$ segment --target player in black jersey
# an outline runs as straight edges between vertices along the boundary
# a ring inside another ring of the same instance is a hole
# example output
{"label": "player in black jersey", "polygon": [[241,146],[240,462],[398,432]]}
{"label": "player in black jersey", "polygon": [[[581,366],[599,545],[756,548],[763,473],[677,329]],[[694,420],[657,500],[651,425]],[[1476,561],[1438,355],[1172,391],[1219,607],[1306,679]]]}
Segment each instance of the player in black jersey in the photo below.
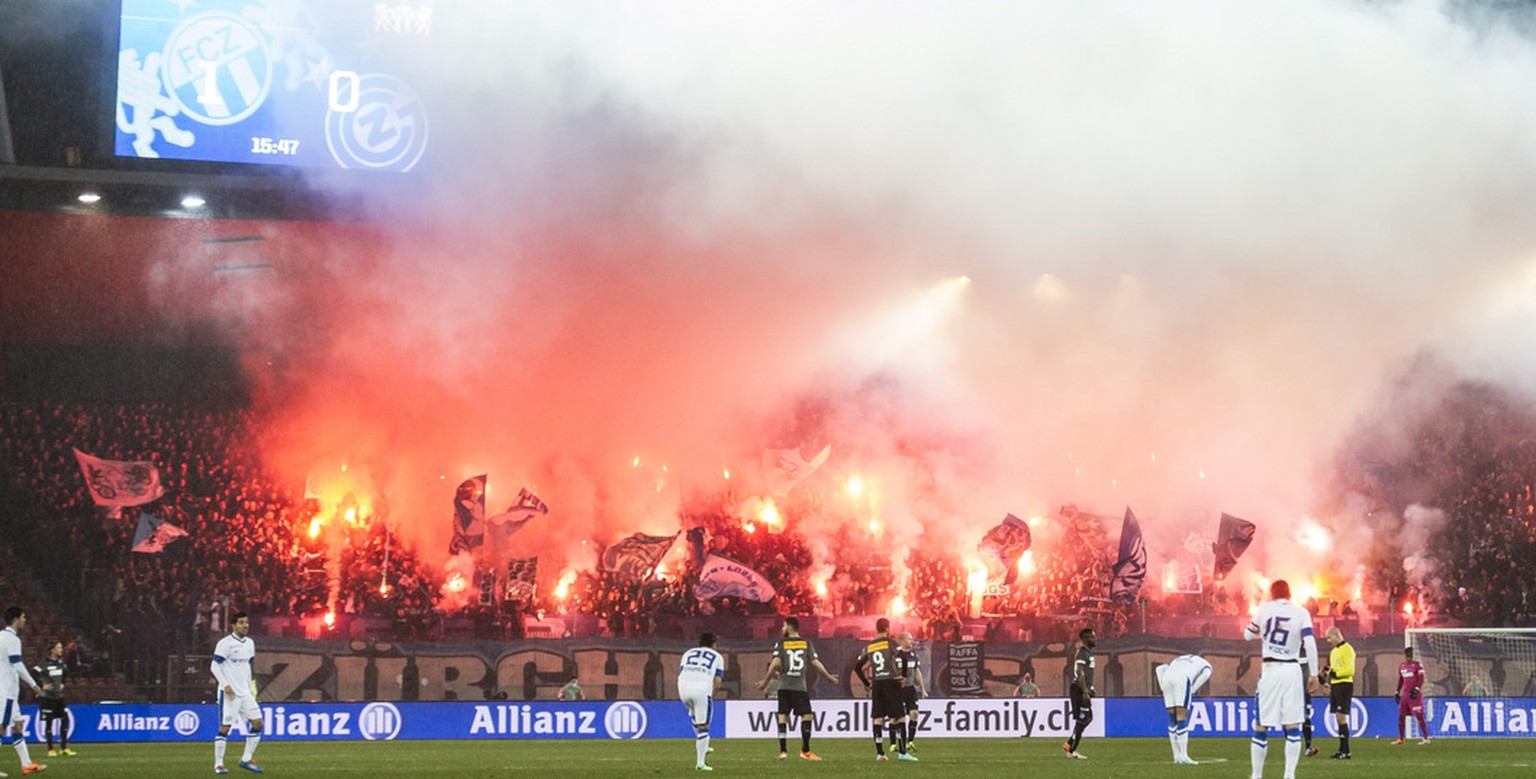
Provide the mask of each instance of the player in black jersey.
{"label": "player in black jersey", "polygon": [[1071,715],[1075,723],[1073,733],[1063,747],[1069,757],[1080,759],[1087,758],[1076,750],[1084,732],[1093,718],[1091,702],[1095,694],[1094,683],[1095,662],[1092,651],[1096,644],[1096,634],[1092,628],[1085,628],[1079,632],[1080,645],[1074,659],[1072,675],[1073,679],[1070,689]]}
{"label": "player in black jersey", "polygon": [[782,678],[778,692],[778,717],[779,760],[788,758],[787,745],[788,720],[791,715],[800,716],[801,744],[800,758],[811,761],[822,760],[811,751],[812,713],[810,704],[808,670],[815,670],[821,677],[834,684],[838,681],[818,659],[814,645],[799,635],[799,621],[791,616],[784,620],[781,630],[782,638],[775,646],[774,655],[762,680],[756,686],[765,692],[776,671]]}
{"label": "player in black jersey", "polygon": [[[877,761],[885,761],[883,728],[888,725],[896,736],[899,761],[917,761],[916,757],[908,753],[905,724],[905,709],[901,690],[904,682],[896,655],[896,645],[889,635],[890,620],[882,617],[876,623],[878,636],[868,643],[856,661],[854,670],[861,682],[871,693],[871,714]],[[865,672],[866,665],[873,670],[873,682]]]}

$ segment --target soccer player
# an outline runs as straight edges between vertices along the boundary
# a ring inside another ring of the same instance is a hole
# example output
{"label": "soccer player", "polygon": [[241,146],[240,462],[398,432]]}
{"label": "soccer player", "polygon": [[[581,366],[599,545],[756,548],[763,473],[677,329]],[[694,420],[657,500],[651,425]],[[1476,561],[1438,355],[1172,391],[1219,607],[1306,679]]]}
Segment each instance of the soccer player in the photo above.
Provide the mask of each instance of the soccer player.
{"label": "soccer player", "polygon": [[[1319,751],[1313,744],[1313,726],[1312,721],[1314,713],[1310,683],[1304,690],[1304,718],[1302,723],[1303,745],[1303,756],[1312,757],[1318,755]],[[1299,659],[1302,663],[1306,663],[1306,655]]]}
{"label": "soccer player", "polygon": [[[876,620],[877,637],[868,643],[856,660],[854,672],[871,695],[871,714],[877,761],[885,761],[883,728],[888,725],[897,743],[899,761],[917,761],[916,757],[908,753],[904,723],[905,717],[902,689],[905,680],[901,676],[895,648],[889,635],[890,621],[883,617]],[[865,670],[866,665],[872,667],[873,682]]]}
{"label": "soccer player", "polygon": [[1414,659],[1414,652],[1411,646],[1404,649],[1405,661],[1399,665],[1397,686],[1395,696],[1399,706],[1397,721],[1399,736],[1392,745],[1400,745],[1404,743],[1406,732],[1406,718],[1411,714],[1417,721],[1421,737],[1419,744],[1423,745],[1431,743],[1425,716],[1421,690],[1425,680],[1425,673],[1423,665]]}
{"label": "soccer player", "polygon": [[1086,760],[1086,756],[1077,751],[1084,732],[1093,719],[1091,700],[1095,696],[1094,677],[1096,663],[1092,650],[1096,645],[1096,632],[1091,628],[1084,628],[1079,633],[1079,647],[1075,655],[1073,666],[1073,680],[1070,688],[1071,716],[1075,723],[1072,735],[1063,747],[1068,757]]}
{"label": "soccer player", "polygon": [[906,730],[908,752],[915,751],[915,739],[920,721],[918,699],[927,696],[926,682],[921,670],[919,657],[915,651],[913,637],[910,632],[902,632],[898,637],[899,647],[897,653],[902,676],[905,680],[902,692],[907,719]]}
{"label": "soccer player", "polygon": [[[1310,615],[1305,609],[1289,602],[1290,588],[1286,580],[1275,580],[1270,587],[1271,600],[1261,605],[1245,632],[1247,640],[1260,640],[1262,663],[1256,698],[1258,717],[1251,745],[1252,776],[1256,779],[1262,778],[1269,728],[1281,726],[1285,734],[1285,779],[1293,779],[1301,750],[1301,724],[1305,715],[1305,692],[1313,677],[1317,675],[1317,648]],[[1303,656],[1307,667],[1302,669]]]}
{"label": "soccer player", "polygon": [[757,683],[758,690],[766,691],[776,671],[780,674],[780,684],[777,692],[779,760],[787,759],[788,718],[792,715],[800,716],[801,749],[800,758],[811,761],[821,761],[811,750],[812,716],[806,670],[812,669],[829,682],[836,684],[838,679],[829,672],[819,660],[811,642],[799,635],[799,623],[796,617],[786,617],[781,628],[782,637],[776,644],[764,678]]}
{"label": "soccer player", "polygon": [[20,606],[10,606],[4,613],[5,628],[0,629],[0,655],[4,656],[0,663],[0,729],[4,734],[4,741],[14,744],[24,775],[40,772],[46,768],[46,764],[34,763],[30,758],[18,707],[21,681],[25,681],[35,695],[41,696],[41,690],[22,661],[22,645],[18,633],[25,627],[26,619],[25,611]]}
{"label": "soccer player", "polygon": [[255,696],[256,692],[252,673],[255,651],[253,639],[249,638],[249,618],[245,611],[235,613],[231,620],[232,633],[219,641],[215,648],[209,668],[219,686],[219,700],[221,712],[221,724],[214,742],[214,774],[228,774],[224,761],[228,734],[237,716],[246,720],[249,725],[242,758],[237,766],[253,773],[263,773],[263,769],[253,762],[254,753],[260,741],[264,723]]}
{"label": "soccer player", "polygon": [[1339,749],[1331,758],[1346,760],[1351,758],[1349,739],[1349,717],[1353,692],[1353,679],[1355,671],[1355,650],[1343,637],[1340,629],[1335,626],[1328,629],[1326,637],[1332,647],[1328,667],[1324,669],[1320,679],[1329,685],[1330,695],[1329,709],[1335,717],[1339,738]]}
{"label": "soccer player", "polygon": [[723,657],[716,649],[716,636],[710,632],[702,632],[697,646],[684,654],[681,661],[677,683],[679,697],[689,711],[696,735],[696,771],[712,771],[713,767],[706,764],[706,756],[709,751],[709,732],[712,715],[712,702],[722,683],[725,663]]}
{"label": "soccer player", "polygon": [[1197,765],[1198,763],[1190,758],[1187,751],[1189,710],[1193,694],[1208,681],[1213,671],[1210,663],[1198,655],[1187,654],[1178,657],[1168,663],[1157,666],[1155,673],[1169,716],[1169,737],[1172,748],[1174,763],[1180,765]]}
{"label": "soccer player", "polygon": [[[62,641],[56,641],[50,646],[47,656],[33,669],[41,680],[42,691],[39,700],[49,756],[74,756],[78,753],[68,747],[70,716],[64,702],[63,692],[66,667],[63,661],[64,647]],[[54,726],[59,722],[59,750],[54,749]]]}

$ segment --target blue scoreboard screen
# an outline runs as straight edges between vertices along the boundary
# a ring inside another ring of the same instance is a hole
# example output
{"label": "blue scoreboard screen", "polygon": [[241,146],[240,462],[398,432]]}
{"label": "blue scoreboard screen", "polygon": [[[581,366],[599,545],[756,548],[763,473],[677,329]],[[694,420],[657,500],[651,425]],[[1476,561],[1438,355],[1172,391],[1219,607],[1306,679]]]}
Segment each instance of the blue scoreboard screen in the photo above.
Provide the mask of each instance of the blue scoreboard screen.
{"label": "blue scoreboard screen", "polygon": [[123,0],[117,76],[115,152],[118,156],[392,171],[409,171],[423,159],[428,143],[428,107],[417,90],[426,86],[432,33],[432,3],[420,0]]}

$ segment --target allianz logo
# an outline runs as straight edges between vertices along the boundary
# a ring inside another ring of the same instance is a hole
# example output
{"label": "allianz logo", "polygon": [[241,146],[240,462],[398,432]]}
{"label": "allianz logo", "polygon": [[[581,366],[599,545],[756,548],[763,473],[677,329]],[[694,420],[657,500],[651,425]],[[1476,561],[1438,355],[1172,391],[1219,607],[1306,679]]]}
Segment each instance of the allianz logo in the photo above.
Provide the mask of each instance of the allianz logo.
{"label": "allianz logo", "polygon": [[[262,707],[265,734],[271,736],[349,736],[358,735],[367,740],[392,740],[399,736],[405,718],[393,703],[375,702],[365,705],[353,721],[353,712],[330,709],[321,710],[303,709],[291,711],[285,706]],[[238,735],[246,735],[247,723],[237,721],[230,730]]]}
{"label": "allianz logo", "polygon": [[145,715],[122,712],[101,714],[96,727],[99,732],[116,732],[173,731],[181,735],[191,735],[197,731],[200,725],[200,718],[196,712],[189,710],[183,710],[172,716]]}

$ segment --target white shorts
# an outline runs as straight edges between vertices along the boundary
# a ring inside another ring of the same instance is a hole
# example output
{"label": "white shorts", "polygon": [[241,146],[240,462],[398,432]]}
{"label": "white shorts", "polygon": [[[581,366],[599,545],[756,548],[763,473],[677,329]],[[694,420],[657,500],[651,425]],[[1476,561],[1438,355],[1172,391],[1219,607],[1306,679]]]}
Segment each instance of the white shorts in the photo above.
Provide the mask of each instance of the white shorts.
{"label": "white shorts", "polygon": [[13,724],[20,721],[19,702],[15,697],[7,697],[5,698],[0,698],[0,728],[11,728]]}
{"label": "white shorts", "polygon": [[258,705],[253,697],[246,695],[226,696],[221,688],[219,695],[221,710],[221,725],[226,726],[234,725],[238,720],[249,721],[261,719],[262,714]]}
{"label": "white shorts", "polygon": [[1196,669],[1193,678],[1181,668],[1165,665],[1157,666],[1157,678],[1166,708],[1189,708],[1195,692],[1208,681],[1211,669],[1203,667]]}
{"label": "white shorts", "polygon": [[712,691],[702,688],[679,687],[679,697],[689,711],[692,723],[696,726],[707,726],[711,723],[712,711]]}
{"label": "white shorts", "polygon": [[1258,713],[1258,724],[1262,727],[1280,727],[1286,724],[1299,724],[1305,721],[1305,675],[1302,666],[1297,663],[1263,662],[1257,689],[1256,706]]}

